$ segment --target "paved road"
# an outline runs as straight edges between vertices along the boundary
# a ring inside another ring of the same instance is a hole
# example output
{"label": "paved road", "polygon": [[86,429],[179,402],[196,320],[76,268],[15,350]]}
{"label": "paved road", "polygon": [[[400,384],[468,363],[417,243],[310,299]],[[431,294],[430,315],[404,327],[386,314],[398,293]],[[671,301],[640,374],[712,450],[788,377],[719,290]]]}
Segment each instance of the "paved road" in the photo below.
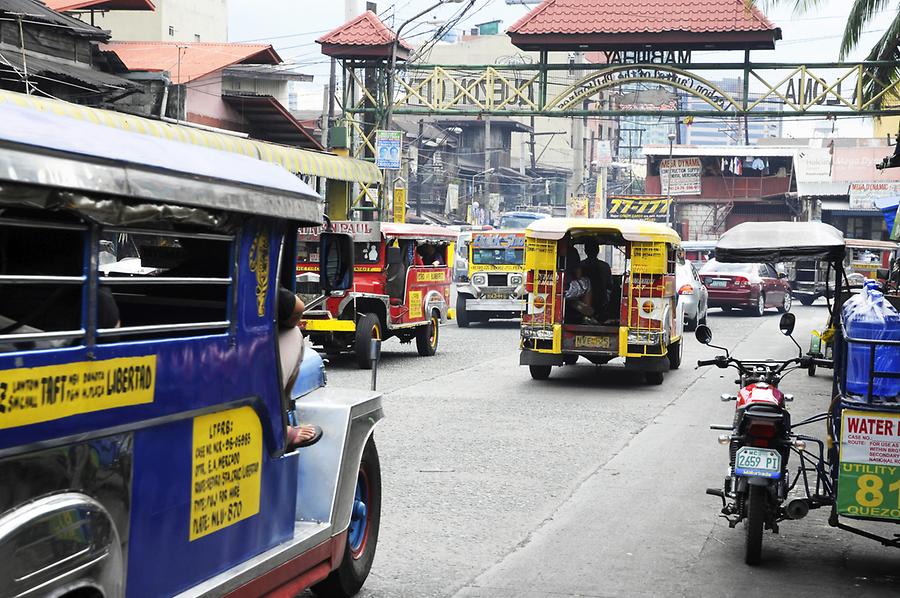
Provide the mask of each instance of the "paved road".
{"label": "paved road", "polygon": [[[685,368],[668,374],[664,386],[646,386],[640,377],[608,365],[600,369],[586,363],[555,370],[549,382],[534,382],[517,361],[518,324],[500,322],[459,330],[454,323],[442,328],[439,352],[434,358],[417,358],[414,346],[386,341],[378,388],[384,392],[386,418],[375,433],[383,466],[384,500],[381,535],[373,569],[361,597],[642,596],[754,596],[770,584],[778,593],[796,596],[896,596],[900,583],[899,552],[827,527],[823,513],[815,513],[802,522],[783,522],[781,536],[765,535],[763,568],[743,566],[743,529],[730,529],[717,515],[720,503],[703,493],[706,487],[720,485],[728,459],[708,424],[730,422],[734,403],[720,403],[718,394],[734,390],[733,376],[711,367],[696,371],[689,365],[716,352],[689,339],[684,352]],[[774,312],[762,318],[712,313],[710,319],[716,341],[742,356],[792,356],[793,345],[778,333],[778,317]],[[798,396],[792,407],[795,419],[826,409],[831,386],[827,370],[813,379],[798,371],[781,385]],[[346,358],[329,364],[330,384],[365,388],[370,378]],[[824,308],[796,306],[798,337],[804,345],[810,330],[825,318]],[[822,433],[818,423],[809,433]]]}

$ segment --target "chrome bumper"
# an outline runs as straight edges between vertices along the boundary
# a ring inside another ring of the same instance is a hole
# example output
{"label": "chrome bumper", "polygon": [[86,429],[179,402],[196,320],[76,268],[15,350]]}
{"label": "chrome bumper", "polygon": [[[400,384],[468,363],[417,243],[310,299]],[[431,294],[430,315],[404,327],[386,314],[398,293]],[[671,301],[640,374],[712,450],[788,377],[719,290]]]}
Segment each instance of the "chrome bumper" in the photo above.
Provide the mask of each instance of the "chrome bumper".
{"label": "chrome bumper", "polygon": [[527,304],[524,299],[467,299],[465,304],[466,306],[466,311],[512,312],[523,312]]}

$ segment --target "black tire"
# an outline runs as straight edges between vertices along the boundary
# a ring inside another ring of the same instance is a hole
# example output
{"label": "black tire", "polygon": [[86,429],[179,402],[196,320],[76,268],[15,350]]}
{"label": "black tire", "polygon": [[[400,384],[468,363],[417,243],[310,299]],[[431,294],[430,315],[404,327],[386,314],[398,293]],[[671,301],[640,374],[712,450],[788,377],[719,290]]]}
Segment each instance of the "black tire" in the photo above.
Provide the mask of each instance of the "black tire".
{"label": "black tire", "polygon": [[816,371],[817,367],[815,362],[810,362],[810,363],[807,369],[808,376],[812,377],[816,375]]}
{"label": "black tire", "polygon": [[747,499],[745,525],[745,563],[752,566],[759,565],[761,558],[762,538],[767,505],[767,488],[763,486],[750,485]]}
{"label": "black tire", "polygon": [[374,339],[383,339],[382,332],[381,323],[378,317],[374,314],[365,313],[359,318],[355,335],[354,347],[354,351],[358,366],[362,369],[372,369],[373,363],[370,354],[371,341]]}
{"label": "black tire", "polygon": [[699,307],[698,309],[698,313],[696,317],[692,319],[690,318],[685,318],[684,330],[689,332],[696,330],[699,323]]}
{"label": "black tire", "polygon": [[786,292],[782,301],[782,305],[778,307],[778,313],[785,313],[789,312],[792,306],[792,296],[790,292]]}
{"label": "black tire", "polygon": [[751,308],[751,312],[754,317],[760,317],[764,316],[765,312],[765,294],[761,292],[758,296],[757,303],[755,307]]}
{"label": "black tire", "polygon": [[672,370],[678,370],[682,362],[683,346],[682,338],[668,346],[668,356],[670,368]]}
{"label": "black tire", "polygon": [[531,376],[534,380],[547,380],[550,375],[552,370],[552,366],[546,365],[530,365],[529,368]]}
{"label": "black tire", "polygon": [[357,594],[363,585],[371,569],[376,550],[380,524],[381,500],[381,474],[379,457],[374,441],[374,437],[370,437],[365,446],[360,464],[360,471],[357,484],[367,483],[369,491],[365,505],[366,515],[365,529],[362,540],[355,551],[351,546],[351,532],[353,521],[348,532],[341,565],[329,574],[328,578],[310,588],[316,595],[331,598],[349,598]]}
{"label": "black tire", "polygon": [[815,302],[816,298],[817,297],[813,296],[801,295],[799,298],[800,303],[805,306],[810,306]]}
{"label": "black tire", "polygon": [[470,320],[466,310],[466,304],[467,298],[463,295],[458,295],[456,301],[456,318],[458,327],[463,328],[467,328],[470,324]]}
{"label": "black tire", "polygon": [[644,374],[646,383],[652,385],[662,385],[664,378],[664,372],[645,372]]}
{"label": "black tire", "polygon": [[436,353],[438,345],[440,330],[440,316],[437,311],[433,311],[427,324],[422,326],[417,327],[415,335],[417,351],[420,356],[432,356]]}

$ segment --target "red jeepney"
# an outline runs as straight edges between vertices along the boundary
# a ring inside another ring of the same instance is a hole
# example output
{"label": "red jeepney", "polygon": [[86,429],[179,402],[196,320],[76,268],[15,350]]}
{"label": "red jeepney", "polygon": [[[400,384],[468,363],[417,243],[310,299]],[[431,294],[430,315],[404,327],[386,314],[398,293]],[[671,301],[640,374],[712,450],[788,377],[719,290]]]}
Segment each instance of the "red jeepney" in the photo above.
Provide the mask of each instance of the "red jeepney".
{"label": "red jeepney", "polygon": [[[330,354],[353,352],[360,367],[366,369],[372,366],[370,348],[372,339],[396,337],[403,343],[415,340],[418,353],[423,356],[433,355],[437,351],[440,323],[447,319],[450,300],[452,245],[458,236],[455,231],[434,226],[375,222],[335,221],[331,223],[333,232],[352,234],[355,260],[352,290],[321,293],[307,304],[301,327],[312,342]],[[320,267],[318,229],[307,229],[299,231],[297,271],[298,288],[310,298],[317,290],[317,273]]]}

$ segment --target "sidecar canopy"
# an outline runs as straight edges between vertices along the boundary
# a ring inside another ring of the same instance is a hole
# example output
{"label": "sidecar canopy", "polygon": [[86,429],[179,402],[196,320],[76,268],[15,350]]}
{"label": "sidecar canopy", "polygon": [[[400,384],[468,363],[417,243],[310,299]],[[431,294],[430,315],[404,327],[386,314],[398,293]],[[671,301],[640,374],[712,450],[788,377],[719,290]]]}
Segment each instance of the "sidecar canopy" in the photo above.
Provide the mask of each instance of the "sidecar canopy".
{"label": "sidecar canopy", "polygon": [[810,259],[842,262],[845,252],[845,241],[842,232],[830,225],[818,222],[747,222],[738,225],[724,233],[720,238],[715,249],[717,261],[749,263],[766,262],[789,262]]}

